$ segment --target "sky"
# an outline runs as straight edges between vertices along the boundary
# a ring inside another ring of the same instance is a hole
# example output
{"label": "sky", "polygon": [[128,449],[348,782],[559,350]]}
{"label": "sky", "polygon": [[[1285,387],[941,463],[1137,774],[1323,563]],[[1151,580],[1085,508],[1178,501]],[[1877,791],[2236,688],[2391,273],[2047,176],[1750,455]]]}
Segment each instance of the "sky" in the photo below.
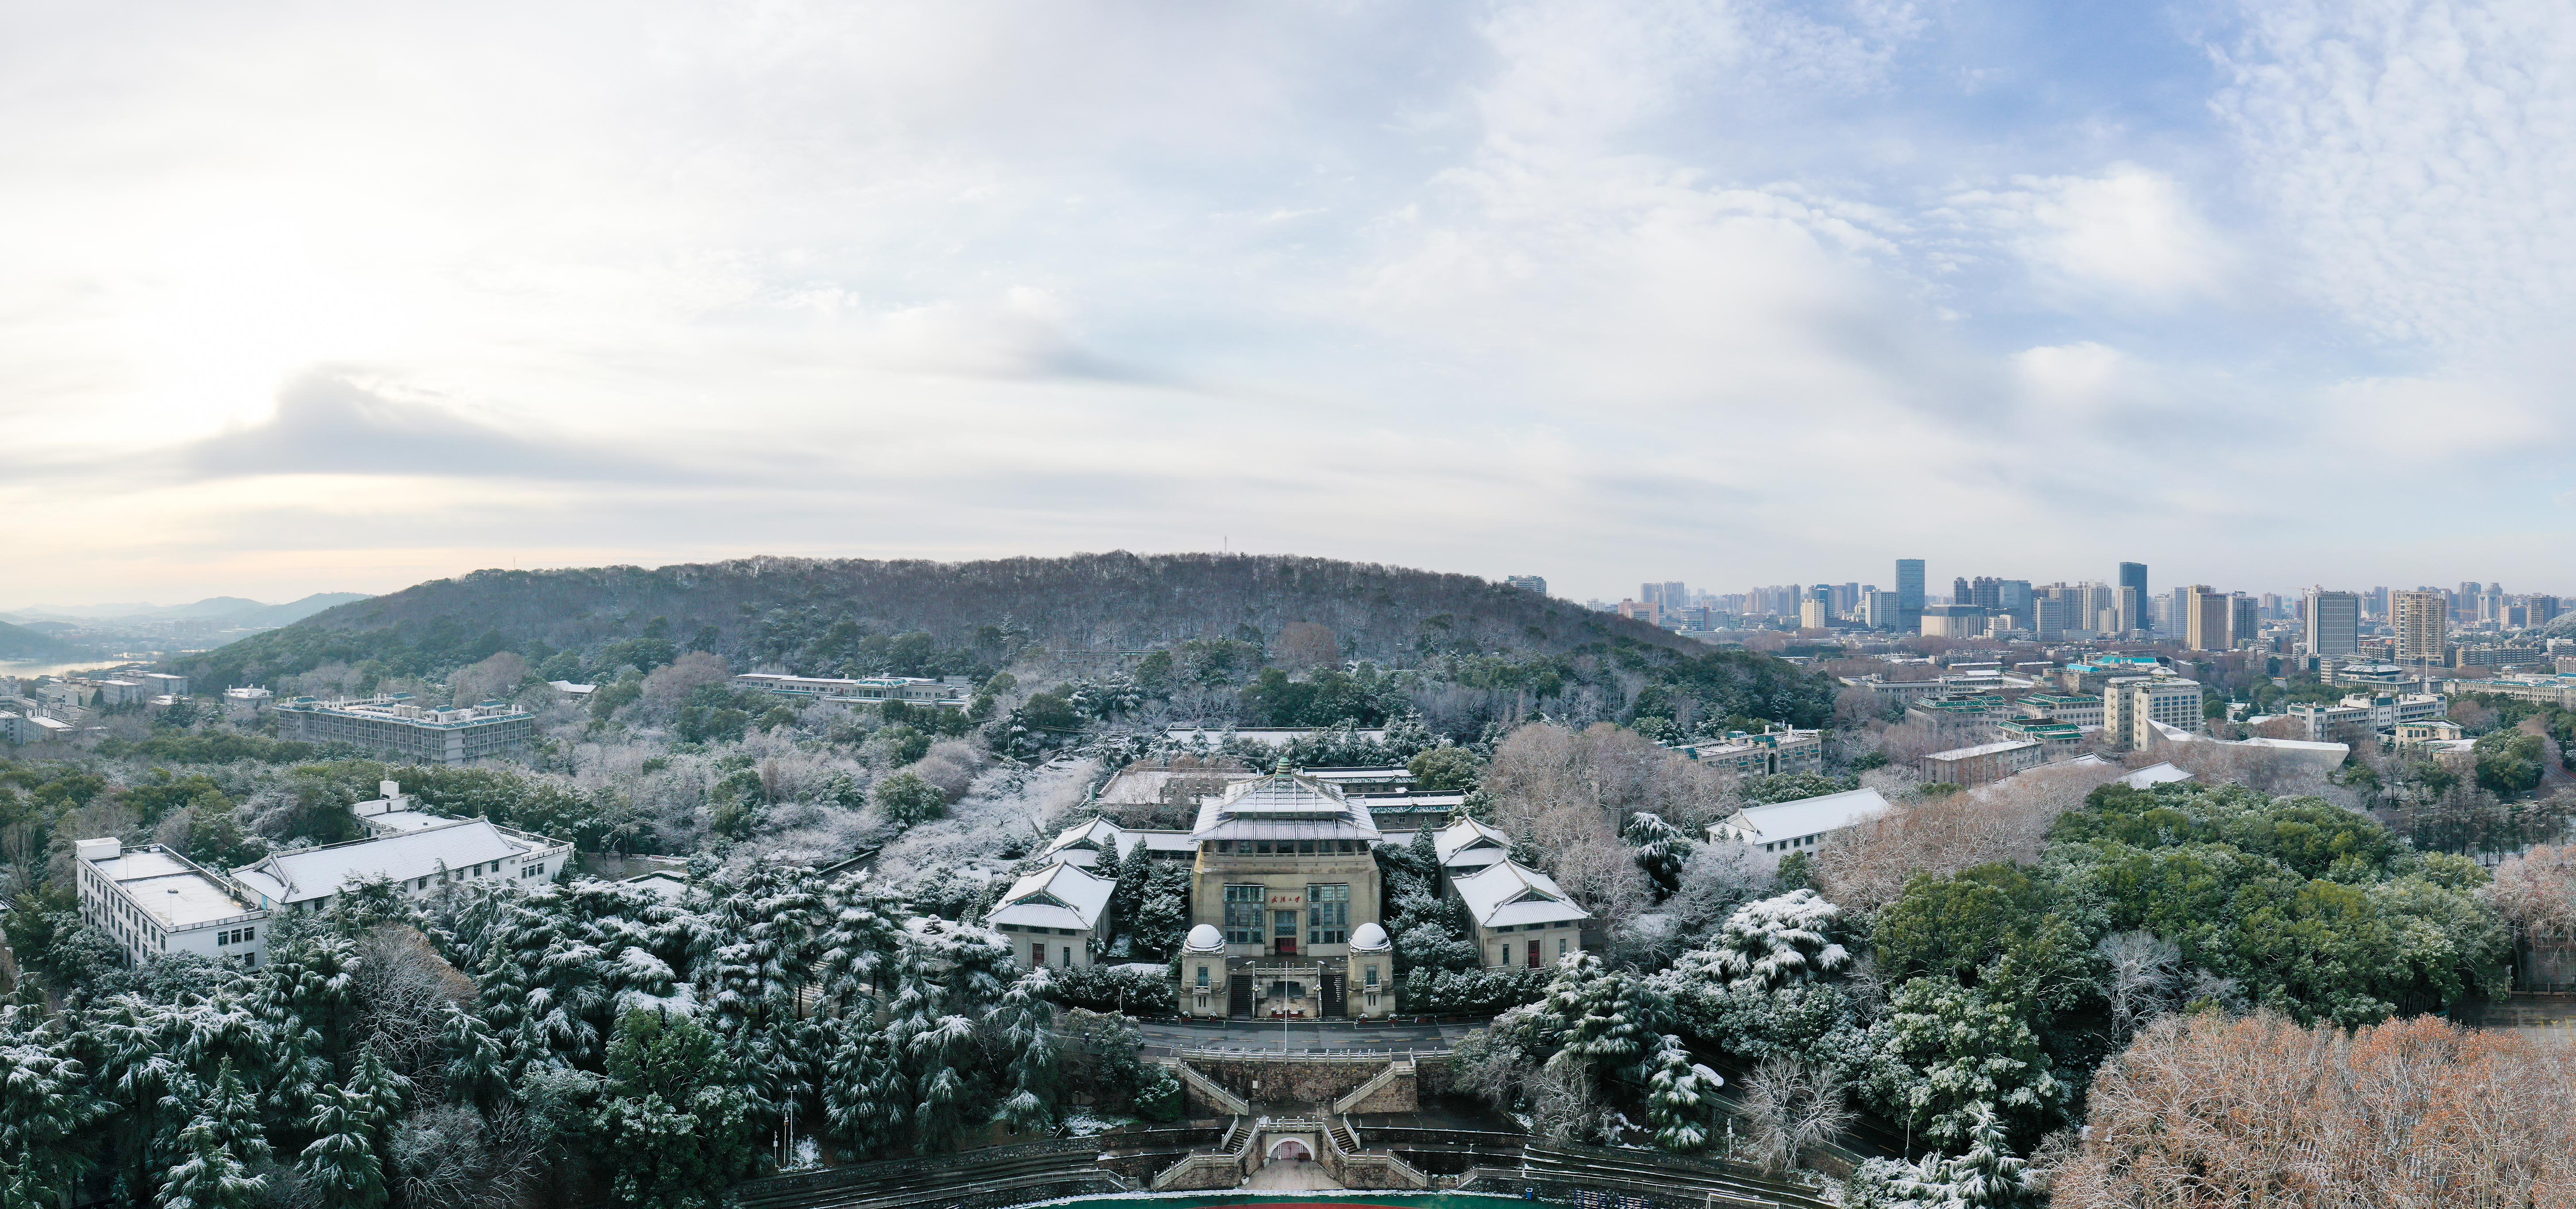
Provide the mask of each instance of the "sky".
{"label": "sky", "polygon": [[2118,559],[2228,591],[2496,581],[2512,591],[2574,591],[2570,302],[2576,276],[2576,7],[2556,2],[2147,3],[1158,3],[72,4],[35,0],[0,8],[0,606],[386,590],[479,568],[679,563],[758,554],[930,558],[1234,549],[1548,578],[1558,594],[1619,598],[1647,578],[1707,586],[1891,580],[1893,558],[1925,557],[1931,578],[2110,579]]}

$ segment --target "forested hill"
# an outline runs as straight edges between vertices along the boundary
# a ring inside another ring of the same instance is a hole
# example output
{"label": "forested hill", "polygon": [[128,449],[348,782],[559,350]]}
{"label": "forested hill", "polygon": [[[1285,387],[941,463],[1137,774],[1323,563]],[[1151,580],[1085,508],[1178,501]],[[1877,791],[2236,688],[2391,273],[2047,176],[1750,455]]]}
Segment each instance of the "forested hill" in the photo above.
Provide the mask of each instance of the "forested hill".
{"label": "forested hill", "polygon": [[35,630],[0,621],[0,659],[37,659],[70,657],[73,652],[72,648]]}
{"label": "forested hill", "polygon": [[1696,645],[1653,627],[1469,576],[1303,557],[1187,554],[1143,556],[1121,553],[956,563],[758,557],[711,564],[534,571],[488,570],[347,604],[191,659],[181,665],[216,686],[291,674],[328,662],[377,661],[390,671],[428,675],[506,649],[596,650],[607,644],[642,639],[712,650],[742,665],[776,663],[829,675],[869,661],[857,652],[904,638],[988,663],[1025,649],[1139,650],[1199,639],[1272,640],[1300,621],[1328,628],[1350,656],[1403,664],[1433,653],[1559,654],[1614,640],[1685,651]]}

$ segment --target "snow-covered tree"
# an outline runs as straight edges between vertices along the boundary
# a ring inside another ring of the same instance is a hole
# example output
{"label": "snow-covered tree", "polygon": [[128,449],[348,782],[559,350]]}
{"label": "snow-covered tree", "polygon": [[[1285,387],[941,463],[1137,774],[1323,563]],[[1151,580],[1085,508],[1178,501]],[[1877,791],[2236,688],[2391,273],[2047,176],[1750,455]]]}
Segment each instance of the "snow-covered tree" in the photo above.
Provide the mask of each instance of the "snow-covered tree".
{"label": "snow-covered tree", "polygon": [[1637,864],[1659,886],[1659,894],[1669,894],[1679,887],[1682,870],[1697,846],[1688,836],[1655,813],[1642,811],[1632,814],[1622,836],[1635,849],[1634,858]]}
{"label": "snow-covered tree", "polygon": [[14,1007],[0,1016],[0,1164],[9,1196],[0,1199],[11,1205],[52,1204],[61,1198],[93,1163],[98,1148],[85,1132],[109,1107],[86,1092],[83,1064],[69,1056],[67,1043],[49,1030],[21,1027]]}
{"label": "snow-covered tree", "polygon": [[1668,1151],[1691,1153],[1708,1145],[1717,1089],[1725,1082],[1716,1071],[1694,1062],[1678,1037],[1667,1034],[1648,1063],[1648,1108],[1657,1146]]}
{"label": "snow-covered tree", "polygon": [[315,1109],[308,1128],[316,1137],[303,1151],[300,1164],[306,1185],[328,1204],[366,1209],[385,1204],[388,1194],[381,1154],[376,1143],[379,1130],[373,1118],[377,1110],[370,1097],[350,1089],[325,1086],[312,1097]]}
{"label": "snow-covered tree", "polygon": [[2023,1159],[2015,1156],[2006,1144],[2003,1129],[1992,1111],[1980,1106],[1970,1110],[1965,1149],[1959,1154],[1932,1154],[1915,1163],[1884,1159],[1870,1159],[1845,1183],[1843,1203],[1850,1209],[2019,1209],[2034,1202]]}
{"label": "snow-covered tree", "polygon": [[1766,990],[1787,984],[1811,981],[1844,969],[1852,960],[1848,951],[1831,937],[1841,909],[1809,889],[1802,889],[1742,905],[1731,914],[1709,944],[1683,955],[1673,967],[1673,978],[1683,981],[1711,980],[1731,989]]}
{"label": "snow-covered tree", "polygon": [[201,1114],[179,1135],[178,1146],[182,1159],[168,1171],[156,1200],[161,1209],[250,1209],[262,1202],[267,1182],[251,1173],[244,1161],[224,1142],[224,1129],[211,1115]]}
{"label": "snow-covered tree", "polygon": [[1660,1048],[1671,1019],[1670,1004],[1642,977],[1628,971],[1607,969],[1590,953],[1578,953],[1561,960],[1554,969],[1549,992],[1533,1021],[1540,1039],[1556,1051],[1547,1061],[1550,1068],[1578,1072],[1588,1079],[1612,1078],[1639,1080],[1649,1076],[1648,1061]]}
{"label": "snow-covered tree", "polygon": [[994,1015],[1002,1043],[1009,1052],[1011,1088],[994,1115],[1025,1133],[1042,1134],[1054,1125],[1059,1065],[1051,1004],[1048,999],[1052,979],[1047,970],[1040,967],[1017,980],[998,1005]]}
{"label": "snow-covered tree", "polygon": [[829,1026],[834,1039],[824,1084],[824,1108],[834,1139],[860,1159],[887,1157],[903,1136],[911,1099],[892,1045],[869,1011],[838,1018]]}
{"label": "snow-covered tree", "polygon": [[2065,1098],[2067,1088],[2055,1076],[2036,1036],[2008,1005],[1990,1002],[1976,991],[1947,978],[1919,978],[1905,983],[1869,1034],[1874,1050],[1866,1087],[1871,1097],[1891,1116],[1907,1122],[1918,1135],[1944,1146],[1963,1144],[1982,1109],[1990,1115],[2035,1126]]}
{"label": "snow-covered tree", "polygon": [[497,1105],[509,1095],[509,1054],[500,1040],[477,1014],[451,1006],[445,1015],[441,1040],[448,1057],[445,1072],[446,1095],[452,1102],[478,1106]]}

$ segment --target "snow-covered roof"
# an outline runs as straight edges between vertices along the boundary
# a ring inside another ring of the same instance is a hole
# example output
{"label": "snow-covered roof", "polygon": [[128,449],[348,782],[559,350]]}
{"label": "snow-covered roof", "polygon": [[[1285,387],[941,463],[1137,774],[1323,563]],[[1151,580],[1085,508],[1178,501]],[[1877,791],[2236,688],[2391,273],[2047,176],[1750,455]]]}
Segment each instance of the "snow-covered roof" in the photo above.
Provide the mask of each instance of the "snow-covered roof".
{"label": "snow-covered roof", "polygon": [[2038,746],[2033,740],[2004,740],[1995,742],[1932,753],[1925,759],[1936,760],[1962,760],[2017,749]]}
{"label": "snow-covered roof", "polygon": [[1511,841],[1505,833],[1470,818],[1461,818],[1434,834],[1434,846],[1441,864],[1454,868],[1480,868],[1508,857]]}
{"label": "snow-covered roof", "polygon": [[1098,877],[1075,865],[1059,862],[1018,879],[984,918],[988,925],[1008,924],[1026,927],[1074,928],[1085,931],[1093,930],[1100,922],[1116,882]]}
{"label": "snow-covered roof", "polygon": [[393,833],[421,830],[457,821],[447,817],[417,810],[390,810],[381,813],[363,816],[362,821],[375,831]]}
{"label": "snow-covered roof", "polygon": [[1747,843],[1762,843],[1807,837],[1844,828],[1888,809],[1890,805],[1877,790],[1865,787],[1856,790],[1741,809],[1720,825],[1743,832]]}
{"label": "snow-covered roof", "polygon": [[1391,950],[1392,945],[1388,934],[1379,923],[1373,921],[1362,924],[1351,933],[1349,945],[1353,952],[1371,952]]}
{"label": "snow-covered roof", "polygon": [[275,854],[234,872],[237,879],[279,904],[317,899],[337,892],[348,883],[381,876],[401,881],[521,856],[537,850],[537,846],[514,837],[487,820],[444,820],[441,825],[375,838]]}
{"label": "snow-covered roof", "polygon": [[686,875],[672,870],[656,870],[622,880],[621,886],[649,891],[666,902],[677,903],[685,896],[690,884]]}
{"label": "snow-covered roof", "polygon": [[1455,878],[1453,882],[1472,919],[1482,927],[1579,920],[1589,918],[1589,913],[1573,903],[1549,876],[1506,859],[1473,874]]}
{"label": "snow-covered roof", "polygon": [[1151,852],[1194,853],[1198,842],[1189,832],[1124,828],[1104,818],[1095,818],[1059,833],[1039,854],[1089,868],[1097,868],[1101,855],[1112,854],[1122,860],[1141,843]]}
{"label": "snow-covered roof", "polygon": [[2168,762],[2162,762],[2130,773],[2120,778],[2121,783],[2133,789],[2145,790],[2159,784],[2191,780],[2194,775]]}
{"label": "snow-covered roof", "polygon": [[1230,786],[1223,794],[1203,801],[1192,832],[1194,840],[1237,839],[1270,840],[1341,839],[1376,842],[1382,837],[1366,807],[1355,803],[1334,786],[1285,770]]}
{"label": "snow-covered roof", "polygon": [[171,930],[183,930],[218,920],[239,917],[255,909],[235,897],[226,887],[197,867],[157,847],[125,849],[119,856],[91,862],[100,875],[121,887],[143,909]]}
{"label": "snow-covered roof", "polygon": [[549,687],[560,693],[575,696],[585,696],[595,692],[596,684],[584,684],[563,680],[548,681]]}
{"label": "snow-covered roof", "polygon": [[1215,925],[1202,923],[1192,928],[1185,941],[1184,950],[1191,953],[1221,953],[1225,947],[1223,934]]}

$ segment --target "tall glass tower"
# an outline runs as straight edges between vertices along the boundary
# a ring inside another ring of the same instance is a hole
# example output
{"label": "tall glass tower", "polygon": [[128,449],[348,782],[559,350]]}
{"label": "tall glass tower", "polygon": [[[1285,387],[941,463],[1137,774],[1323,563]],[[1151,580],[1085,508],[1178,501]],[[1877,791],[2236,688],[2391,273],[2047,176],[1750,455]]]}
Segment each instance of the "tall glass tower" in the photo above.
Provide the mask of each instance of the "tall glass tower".
{"label": "tall glass tower", "polygon": [[[2126,619],[2131,628],[2141,630],[2152,630],[2152,622],[2145,609],[2149,596],[2146,564],[2133,562],[2120,562],[2118,566],[2118,588],[2135,590],[2135,603],[2136,616]],[[2127,599],[2126,593],[2121,593],[2124,606]]]}
{"label": "tall glass tower", "polygon": [[1895,564],[1896,604],[1895,628],[1901,633],[1920,633],[1925,593],[1925,562],[1920,559],[1898,559]]}

